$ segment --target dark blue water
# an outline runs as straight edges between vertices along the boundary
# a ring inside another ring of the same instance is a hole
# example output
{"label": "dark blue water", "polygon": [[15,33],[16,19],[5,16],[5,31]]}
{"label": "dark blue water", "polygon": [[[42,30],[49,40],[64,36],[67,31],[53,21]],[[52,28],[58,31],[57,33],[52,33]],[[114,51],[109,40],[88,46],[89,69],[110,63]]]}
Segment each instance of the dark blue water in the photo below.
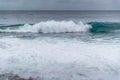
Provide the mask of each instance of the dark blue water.
{"label": "dark blue water", "polygon": [[120,21],[119,16],[120,18],[120,11],[1,11],[0,14],[0,24],[19,24],[30,23],[28,24],[33,23],[37,23],[44,20],[70,20],[77,21],[90,22],[99,21],[99,22],[103,21],[114,22],[118,22]]}

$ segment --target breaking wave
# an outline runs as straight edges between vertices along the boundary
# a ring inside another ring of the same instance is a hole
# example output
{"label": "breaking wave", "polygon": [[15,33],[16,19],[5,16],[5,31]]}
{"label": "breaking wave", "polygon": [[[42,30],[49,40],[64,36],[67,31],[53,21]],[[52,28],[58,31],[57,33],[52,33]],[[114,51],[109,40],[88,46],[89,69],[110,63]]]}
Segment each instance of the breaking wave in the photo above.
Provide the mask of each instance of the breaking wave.
{"label": "breaking wave", "polygon": [[120,29],[120,23],[108,22],[92,22],[86,23],[80,22],[76,23],[72,21],[56,21],[52,20],[50,21],[43,21],[39,23],[33,24],[24,24],[8,25],[0,25],[0,32],[9,32],[24,33],[28,32],[33,33],[71,33],[86,32],[99,33],[103,33],[110,32],[119,31]]}
{"label": "breaking wave", "polygon": [[22,24],[18,25],[11,25],[1,26],[0,28],[0,32],[25,32],[40,33],[60,33],[75,32],[84,32],[88,31],[91,26],[87,24],[85,24],[81,22],[76,23],[72,21],[57,21],[51,20],[53,21],[46,21],[31,25],[30,24],[20,25]]}

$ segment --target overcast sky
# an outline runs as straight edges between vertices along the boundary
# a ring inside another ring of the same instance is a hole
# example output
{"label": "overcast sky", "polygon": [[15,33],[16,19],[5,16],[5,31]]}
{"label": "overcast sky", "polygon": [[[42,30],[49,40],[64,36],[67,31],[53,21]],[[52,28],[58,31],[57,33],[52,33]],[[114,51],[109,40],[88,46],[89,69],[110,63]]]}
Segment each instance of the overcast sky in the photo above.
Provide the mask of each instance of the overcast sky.
{"label": "overcast sky", "polygon": [[0,10],[120,10],[120,0],[0,0]]}

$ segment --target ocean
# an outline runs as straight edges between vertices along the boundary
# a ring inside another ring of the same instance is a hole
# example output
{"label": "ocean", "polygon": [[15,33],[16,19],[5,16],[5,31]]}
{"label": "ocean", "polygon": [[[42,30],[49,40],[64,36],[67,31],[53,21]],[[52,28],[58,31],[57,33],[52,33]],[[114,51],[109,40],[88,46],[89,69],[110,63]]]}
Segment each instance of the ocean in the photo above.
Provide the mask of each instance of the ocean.
{"label": "ocean", "polygon": [[[0,11],[0,80],[16,80],[16,74],[18,78],[23,78],[26,80],[119,80],[120,78],[120,22],[120,11]],[[22,80],[24,79],[19,79]]]}

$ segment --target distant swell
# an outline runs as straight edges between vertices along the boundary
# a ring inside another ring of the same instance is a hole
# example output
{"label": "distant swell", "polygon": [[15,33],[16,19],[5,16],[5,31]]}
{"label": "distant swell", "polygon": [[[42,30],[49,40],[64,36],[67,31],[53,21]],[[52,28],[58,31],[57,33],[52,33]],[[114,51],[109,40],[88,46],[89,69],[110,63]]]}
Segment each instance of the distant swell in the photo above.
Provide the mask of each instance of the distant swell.
{"label": "distant swell", "polygon": [[43,21],[39,23],[35,24],[25,24],[9,25],[0,25],[0,32],[8,32],[23,33],[29,32],[32,33],[72,33],[85,32],[100,33],[112,32],[119,31],[120,29],[120,23],[106,22],[94,22],[86,23],[86,24],[82,22],[74,23],[76,22],[70,21],[56,21],[53,20],[49,21]]}

